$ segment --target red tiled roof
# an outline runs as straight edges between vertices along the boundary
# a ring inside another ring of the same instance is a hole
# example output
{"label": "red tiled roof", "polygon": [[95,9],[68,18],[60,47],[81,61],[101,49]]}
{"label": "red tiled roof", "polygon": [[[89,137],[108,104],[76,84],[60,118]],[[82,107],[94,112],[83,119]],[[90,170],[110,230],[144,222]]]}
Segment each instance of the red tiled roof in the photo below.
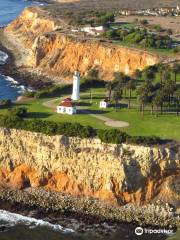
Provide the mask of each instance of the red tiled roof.
{"label": "red tiled roof", "polygon": [[69,105],[67,104],[71,105],[74,103],[72,103],[72,99],[70,98],[66,98],[61,101],[63,102],[60,102],[59,106],[60,106]]}
{"label": "red tiled roof", "polygon": [[68,107],[74,107],[74,104],[71,102],[70,102],[66,101],[68,102],[64,101],[62,102],[61,102],[59,106]]}
{"label": "red tiled roof", "polygon": [[73,100],[70,98],[66,98],[62,101],[65,102],[71,102]]}

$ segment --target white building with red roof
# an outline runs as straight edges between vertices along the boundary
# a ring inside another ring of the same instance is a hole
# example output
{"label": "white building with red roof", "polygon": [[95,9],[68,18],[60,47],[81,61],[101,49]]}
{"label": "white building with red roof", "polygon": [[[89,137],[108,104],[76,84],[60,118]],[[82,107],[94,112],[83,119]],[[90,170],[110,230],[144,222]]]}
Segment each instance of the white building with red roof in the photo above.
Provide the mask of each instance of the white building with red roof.
{"label": "white building with red roof", "polygon": [[57,107],[57,113],[64,114],[72,115],[77,113],[76,107],[71,98],[67,98],[63,100]]}

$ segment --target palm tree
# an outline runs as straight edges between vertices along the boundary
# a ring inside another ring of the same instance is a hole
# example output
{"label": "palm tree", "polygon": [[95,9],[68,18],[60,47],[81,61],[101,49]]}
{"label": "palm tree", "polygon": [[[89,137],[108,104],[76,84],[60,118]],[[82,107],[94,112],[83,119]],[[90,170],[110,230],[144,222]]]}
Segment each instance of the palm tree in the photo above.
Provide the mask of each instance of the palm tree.
{"label": "palm tree", "polygon": [[140,105],[140,110],[142,114],[143,116],[144,114],[144,109],[146,104],[152,99],[153,91],[154,86],[153,85],[151,81],[148,80],[138,89],[137,94],[139,95],[138,98]]}
{"label": "palm tree", "polygon": [[115,103],[115,109],[117,113],[117,106],[119,101],[122,97],[122,90],[120,89],[116,89],[113,93],[113,99]]}
{"label": "palm tree", "polygon": [[125,90],[125,97],[126,95],[126,85],[129,80],[129,76],[128,76],[121,72],[115,72],[114,74],[114,78],[113,82],[115,83],[116,87],[120,88]]}
{"label": "palm tree", "polygon": [[138,69],[137,68],[133,75],[135,79],[141,79],[142,75],[142,71]]}
{"label": "palm tree", "polygon": [[178,88],[174,94],[175,100],[177,107],[177,115],[179,115],[180,109],[180,88],[179,90]]}
{"label": "palm tree", "polygon": [[152,81],[155,77],[156,72],[153,68],[150,68],[146,69],[144,73],[145,73],[145,76],[146,80]]}
{"label": "palm tree", "polygon": [[162,89],[163,93],[164,93],[164,97],[168,99],[169,107],[170,108],[171,101],[171,97],[173,97],[173,95],[176,89],[176,85],[174,81],[172,80],[168,80],[170,79],[166,80]]}
{"label": "palm tree", "polygon": [[169,68],[167,68],[163,73],[162,75],[163,79],[162,77],[163,82],[167,81],[171,79],[171,74]]}
{"label": "palm tree", "polygon": [[179,74],[180,72],[180,64],[178,63],[174,63],[173,68],[172,66],[172,71],[174,74],[174,81],[176,84],[177,80],[177,74]]}
{"label": "palm tree", "polygon": [[134,79],[130,79],[127,84],[127,89],[129,89],[129,102],[128,107],[130,110],[131,105],[130,107],[131,101],[131,95],[133,90],[135,90],[136,86],[136,84]]}
{"label": "palm tree", "polygon": [[165,70],[166,69],[164,64],[160,63],[158,65],[158,71],[160,75],[160,81],[162,87],[163,79],[163,74]]}
{"label": "palm tree", "polygon": [[137,94],[138,92],[138,100],[140,104],[140,111],[142,115],[144,115],[144,111],[145,105],[148,101],[148,95],[145,87],[143,86],[141,86],[138,90]]}
{"label": "palm tree", "polygon": [[113,87],[113,83],[112,82],[108,82],[106,85],[106,88],[108,92],[108,97],[110,101],[111,99],[112,91]]}
{"label": "palm tree", "polygon": [[91,68],[88,72],[87,77],[90,82],[90,90],[89,88],[90,92],[90,97],[92,103],[92,95],[93,81],[98,79],[99,71],[99,70],[95,68]]}
{"label": "palm tree", "polygon": [[162,90],[158,90],[156,93],[155,97],[154,98],[154,102],[153,100],[155,107],[156,105],[157,109],[156,115],[158,116],[158,110],[160,106],[161,110],[161,115],[162,113],[163,108],[164,94]]}

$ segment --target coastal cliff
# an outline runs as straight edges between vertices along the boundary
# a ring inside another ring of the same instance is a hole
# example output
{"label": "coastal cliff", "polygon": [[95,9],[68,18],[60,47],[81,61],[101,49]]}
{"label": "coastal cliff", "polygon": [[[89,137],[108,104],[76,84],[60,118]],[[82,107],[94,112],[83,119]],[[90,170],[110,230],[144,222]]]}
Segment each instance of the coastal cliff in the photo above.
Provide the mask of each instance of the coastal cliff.
{"label": "coastal cliff", "polygon": [[70,77],[74,71],[78,69],[81,73],[82,76],[86,76],[90,68],[97,68],[99,71],[99,77],[105,80],[112,80],[114,72],[120,71],[130,75],[137,69],[141,70],[148,66],[156,64],[159,60],[157,56],[147,52],[128,48],[116,45],[112,43],[99,40],[95,38],[86,37],[82,34],[76,34],[71,31],[71,27],[62,19],[53,17],[46,11],[38,7],[25,9],[20,16],[6,27],[4,33],[8,40],[16,45],[21,54],[21,59],[18,61],[17,65],[28,68],[40,75],[44,75],[49,76],[58,81],[63,78],[69,81]]}
{"label": "coastal cliff", "polygon": [[139,146],[122,144],[118,145],[101,143],[100,139],[82,139],[73,137],[57,136],[49,136],[38,133],[34,133],[26,131],[0,128],[0,149],[1,153],[0,162],[0,185],[6,187],[15,189],[34,188],[43,187],[46,191],[51,190],[58,192],[70,194],[73,196],[83,196],[96,198],[109,203],[117,205],[123,205],[127,203],[141,204],[145,204],[158,199],[171,203],[178,208],[180,200],[180,194],[178,185],[180,170],[180,153],[178,144],[170,147],[165,146],[151,147]]}

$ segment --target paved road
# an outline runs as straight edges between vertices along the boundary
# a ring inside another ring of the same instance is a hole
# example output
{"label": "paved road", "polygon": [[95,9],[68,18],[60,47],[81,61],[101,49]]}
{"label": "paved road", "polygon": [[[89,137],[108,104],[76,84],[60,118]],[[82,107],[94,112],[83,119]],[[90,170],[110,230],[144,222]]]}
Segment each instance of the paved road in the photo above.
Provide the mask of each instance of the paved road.
{"label": "paved road", "polygon": [[[118,128],[122,128],[130,126],[128,122],[120,121],[115,120],[104,116],[97,113],[93,113],[89,110],[81,108],[83,107],[78,107],[78,108],[81,112],[89,115],[95,118],[104,122],[105,122],[105,125],[108,126]],[[56,101],[58,100],[60,101],[61,99],[59,98],[55,98],[57,99],[48,100],[50,101],[43,102],[43,106],[54,109],[55,111],[55,106],[54,106]],[[64,96],[63,98],[65,98]]]}

